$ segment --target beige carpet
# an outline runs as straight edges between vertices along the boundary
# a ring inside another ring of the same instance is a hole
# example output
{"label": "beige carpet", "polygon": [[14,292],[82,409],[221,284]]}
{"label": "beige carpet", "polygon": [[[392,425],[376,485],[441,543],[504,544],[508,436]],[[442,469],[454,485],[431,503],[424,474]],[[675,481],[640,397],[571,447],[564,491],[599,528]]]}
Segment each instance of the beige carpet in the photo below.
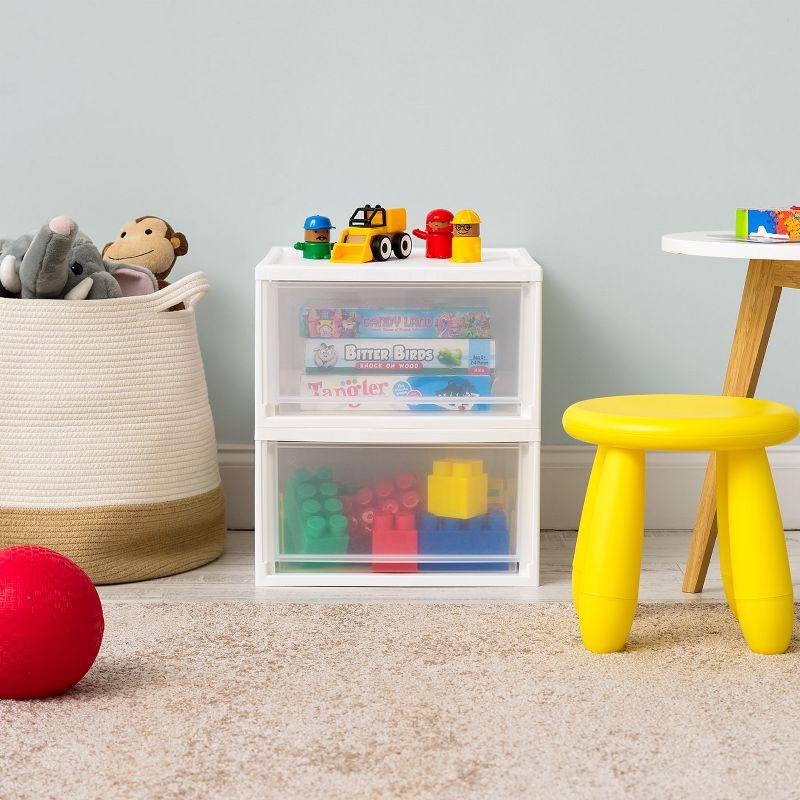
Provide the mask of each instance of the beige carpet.
{"label": "beige carpet", "polygon": [[571,608],[564,605],[343,605],[335,606],[220,604],[106,607],[106,638],[96,665],[80,685],[62,698],[24,703],[0,702],[0,798],[17,798],[353,798],[630,798],[797,798],[800,794],[800,659],[796,645],[783,657],[750,655],[725,608],[714,604],[642,606],[627,653],[596,657],[581,649]]}

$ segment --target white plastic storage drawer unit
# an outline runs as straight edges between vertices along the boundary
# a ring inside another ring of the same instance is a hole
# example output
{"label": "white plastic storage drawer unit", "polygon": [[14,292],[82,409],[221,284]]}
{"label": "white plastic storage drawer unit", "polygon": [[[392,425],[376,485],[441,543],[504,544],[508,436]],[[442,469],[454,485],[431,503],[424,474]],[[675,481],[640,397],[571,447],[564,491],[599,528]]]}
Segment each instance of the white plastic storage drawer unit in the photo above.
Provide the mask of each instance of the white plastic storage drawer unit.
{"label": "white plastic storage drawer unit", "polygon": [[538,583],[538,506],[540,429],[541,269],[522,249],[485,249],[481,264],[457,264],[426,259],[415,252],[405,261],[346,265],[304,260],[298,251],[277,246],[256,269],[256,580],[259,585],[498,585]]}

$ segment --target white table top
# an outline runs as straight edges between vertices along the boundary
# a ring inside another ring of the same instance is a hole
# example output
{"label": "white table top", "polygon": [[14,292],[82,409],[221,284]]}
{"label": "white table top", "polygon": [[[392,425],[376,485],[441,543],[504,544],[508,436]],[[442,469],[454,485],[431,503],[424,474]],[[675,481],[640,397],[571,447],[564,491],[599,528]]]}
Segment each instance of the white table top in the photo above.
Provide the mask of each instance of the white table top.
{"label": "white table top", "polygon": [[767,243],[737,240],[732,231],[701,231],[669,234],[662,236],[662,250],[671,253],[700,256],[746,259],[759,259],[777,261],[800,261],[800,242],[783,242]]}

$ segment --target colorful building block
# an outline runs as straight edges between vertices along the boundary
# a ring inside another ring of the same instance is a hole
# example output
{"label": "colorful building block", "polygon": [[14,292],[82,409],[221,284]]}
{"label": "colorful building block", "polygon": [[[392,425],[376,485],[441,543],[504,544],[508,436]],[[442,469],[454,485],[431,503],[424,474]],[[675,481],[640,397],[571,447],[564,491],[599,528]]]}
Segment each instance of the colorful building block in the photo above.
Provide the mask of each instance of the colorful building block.
{"label": "colorful building block", "polygon": [[343,496],[344,512],[348,518],[350,539],[349,553],[371,553],[373,523],[375,515],[380,513],[415,512],[419,508],[422,498],[419,490],[417,477],[411,472],[398,473],[394,478],[381,481],[374,485],[363,486],[349,495]]}
{"label": "colorful building block", "polygon": [[509,520],[516,505],[516,481],[512,479],[499,478],[490,476],[488,486],[488,511],[503,511]]}
{"label": "colorful building block", "polygon": [[332,474],[330,469],[320,467],[313,474],[304,468],[297,469],[289,479],[283,494],[282,537],[282,552],[286,554],[338,554],[348,552],[348,522],[341,499],[339,485],[331,480]]}
{"label": "colorful building block", "polygon": [[434,460],[432,474],[428,476],[428,512],[437,516],[461,519],[467,519],[488,513],[488,476],[483,471],[483,462],[478,459],[465,460],[457,459]]}
{"label": "colorful building block", "polygon": [[[418,551],[418,534],[415,514],[409,510],[394,514],[381,512],[374,515],[372,526],[372,555],[415,555]],[[372,572],[416,572],[418,568],[417,562],[376,562],[372,564]]]}
{"label": "colorful building block", "polygon": [[[420,555],[508,555],[510,550],[510,539],[505,515],[501,512],[492,512],[466,520],[438,517],[429,513],[421,513],[419,524],[418,551]],[[486,562],[465,562],[427,563],[421,562],[419,568],[423,571],[507,571],[509,567],[508,563]]]}

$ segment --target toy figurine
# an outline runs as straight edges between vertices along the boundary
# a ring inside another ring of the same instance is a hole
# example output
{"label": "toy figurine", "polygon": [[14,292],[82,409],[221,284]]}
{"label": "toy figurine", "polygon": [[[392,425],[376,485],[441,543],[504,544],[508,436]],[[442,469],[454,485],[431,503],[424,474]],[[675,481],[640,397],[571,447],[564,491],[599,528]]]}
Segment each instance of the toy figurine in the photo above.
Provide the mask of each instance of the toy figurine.
{"label": "toy figurine", "polygon": [[453,218],[453,236],[451,261],[459,263],[481,262],[480,218],[474,210],[459,210]]}
{"label": "toy figurine", "polygon": [[330,259],[332,248],[330,241],[330,232],[333,227],[329,218],[322,215],[314,215],[306,218],[304,225],[305,234],[304,241],[295,243],[294,249],[302,251],[304,259]]}
{"label": "toy figurine", "polygon": [[453,214],[449,210],[440,208],[430,211],[426,218],[426,230],[414,229],[412,234],[426,241],[426,258],[449,259],[452,254],[452,239],[453,235],[452,228]]}

